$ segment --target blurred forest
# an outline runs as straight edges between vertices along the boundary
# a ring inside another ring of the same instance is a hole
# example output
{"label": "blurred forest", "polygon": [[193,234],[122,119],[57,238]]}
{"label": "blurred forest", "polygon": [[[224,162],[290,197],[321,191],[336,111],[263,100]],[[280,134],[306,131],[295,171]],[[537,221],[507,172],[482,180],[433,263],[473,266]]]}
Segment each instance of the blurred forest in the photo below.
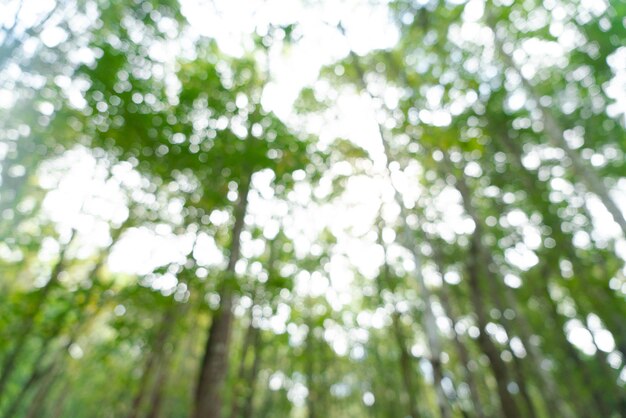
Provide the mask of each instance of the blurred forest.
{"label": "blurred forest", "polygon": [[325,417],[498,418],[618,418],[626,415],[626,1],[615,0],[3,0],[0,15],[0,418],[180,418]]}

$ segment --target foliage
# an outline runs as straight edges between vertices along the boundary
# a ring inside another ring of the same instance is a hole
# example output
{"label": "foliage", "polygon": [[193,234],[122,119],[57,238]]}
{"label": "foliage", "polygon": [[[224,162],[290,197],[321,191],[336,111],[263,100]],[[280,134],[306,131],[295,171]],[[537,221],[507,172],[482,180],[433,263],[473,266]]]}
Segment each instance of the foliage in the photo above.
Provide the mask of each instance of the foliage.
{"label": "foliage", "polygon": [[[278,13],[267,19],[256,10],[254,32],[244,32],[237,54],[219,31],[235,38],[232,28],[218,28],[214,39],[199,34],[191,2],[151,1],[59,0],[27,12],[28,1],[15,0],[0,28],[0,417],[361,417],[617,417],[626,415],[626,311],[624,179],[626,142],[623,84],[626,5],[619,2],[559,1],[394,1],[348,7],[314,29]],[[314,79],[285,94],[281,69],[295,57],[312,60],[311,36],[331,36],[334,46]],[[387,31],[396,35],[386,47],[351,48],[362,24],[362,9],[389,14]],[[299,2],[303,16],[319,16],[334,4]],[[217,1],[208,16],[224,17]]]}

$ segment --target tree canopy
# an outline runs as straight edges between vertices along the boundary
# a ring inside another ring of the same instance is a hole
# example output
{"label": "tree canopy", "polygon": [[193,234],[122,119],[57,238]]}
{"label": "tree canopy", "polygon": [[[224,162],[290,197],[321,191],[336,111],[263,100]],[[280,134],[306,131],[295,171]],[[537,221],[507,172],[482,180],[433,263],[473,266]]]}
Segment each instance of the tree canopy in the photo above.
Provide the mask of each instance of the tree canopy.
{"label": "tree canopy", "polygon": [[8,0],[0,16],[0,417],[249,418],[253,417],[582,418],[626,416],[626,5],[622,1],[544,0],[229,1],[225,0]]}

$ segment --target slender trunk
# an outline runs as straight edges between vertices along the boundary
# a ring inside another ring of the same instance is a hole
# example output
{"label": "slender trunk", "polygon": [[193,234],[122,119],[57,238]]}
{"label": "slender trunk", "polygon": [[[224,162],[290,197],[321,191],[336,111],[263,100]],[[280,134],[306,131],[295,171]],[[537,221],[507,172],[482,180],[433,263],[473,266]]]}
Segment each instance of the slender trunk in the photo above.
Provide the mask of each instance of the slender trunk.
{"label": "slender trunk", "polygon": [[[552,298],[549,291],[547,281],[542,287],[544,299],[547,302],[548,312],[555,327],[558,331],[554,335],[558,337],[561,346],[564,350],[568,360],[571,362],[571,366],[581,374],[583,386],[586,386],[586,394],[589,394],[594,405],[593,409],[600,413],[600,416],[611,417],[610,413],[611,407],[607,404],[604,394],[598,389],[594,383],[595,380],[591,374],[586,364],[581,360],[577,351],[566,338],[564,334],[565,322],[558,310],[557,304]],[[572,394],[575,397],[580,395]]]}
{"label": "slender trunk", "polygon": [[[522,151],[517,143],[510,138],[507,132],[498,126],[491,124],[493,135],[504,147],[508,154],[513,157],[513,162],[523,175],[523,180],[528,190],[536,190],[535,195],[539,197],[535,202],[544,217],[544,224],[550,227],[550,236],[558,244],[559,252],[567,254],[573,261],[576,266],[576,253],[572,247],[572,237],[567,235],[561,228],[561,222],[556,213],[550,210],[549,203],[541,197],[547,195],[548,189],[545,183],[537,178],[535,174],[525,168],[522,162]],[[539,349],[529,342],[532,332],[527,321],[523,317],[518,320],[519,328],[528,353],[536,367],[539,377],[543,383],[544,398],[548,412],[553,416],[569,417],[582,414],[588,418],[594,415],[580,405],[581,398],[572,393],[571,387],[567,386],[568,390],[567,398],[572,405],[579,405],[574,411],[564,402],[554,381],[542,365],[544,358]],[[504,296],[509,306],[513,306],[514,300],[510,289],[504,288]],[[543,273],[540,280],[545,282],[548,273]],[[551,297],[547,292],[546,297]],[[564,344],[569,344],[566,340]]]}
{"label": "slender trunk", "polygon": [[400,316],[396,311],[392,315],[392,327],[394,335],[400,354],[400,361],[399,365],[405,392],[408,397],[408,412],[412,418],[419,418],[420,414],[418,409],[415,389],[413,380],[413,376],[415,372],[412,358],[406,346],[406,338],[402,330],[400,320]]}
{"label": "slender trunk", "polygon": [[[176,370],[173,366],[177,352],[181,352],[187,357],[188,351],[182,350],[178,350],[178,346],[183,344],[183,339],[179,338],[169,338],[172,342],[163,348],[161,354],[156,377],[152,386],[152,390],[149,401],[149,409],[145,416],[147,418],[158,418],[164,414],[163,399],[168,382],[172,379],[172,373]],[[182,325],[178,319],[182,319],[188,316],[195,318],[195,315],[187,315],[191,309],[192,303],[188,302],[183,305],[178,305],[172,308],[176,321],[174,321],[177,329]]]}
{"label": "slender trunk", "polygon": [[[429,360],[433,369],[433,373],[436,396],[441,418],[451,418],[451,411],[449,402],[441,384],[443,376],[441,357],[442,347],[435,316],[432,310],[432,295],[425,283],[422,271],[422,264],[421,255],[418,251],[415,244],[412,240],[411,234],[406,223],[406,217],[405,210],[401,210],[404,227],[402,242],[403,246],[411,252],[416,267],[414,273],[418,291],[424,302],[423,322],[422,325],[427,338],[427,344],[430,354]],[[398,205],[403,205],[403,201],[397,193],[396,198]]]}
{"label": "slender trunk", "polygon": [[509,337],[508,346],[513,358],[513,371],[518,388],[526,410],[526,415],[530,418],[537,418],[537,412],[529,391],[527,384],[528,380],[521,359],[515,355],[510,343],[510,335]]}
{"label": "slender trunk", "polygon": [[[482,264],[485,273],[489,283],[490,297],[498,310],[503,314],[506,308],[503,303],[501,292],[501,284],[499,278],[495,276],[491,268],[493,260],[489,251],[483,244],[482,236],[483,226],[482,219],[478,217],[477,213],[472,203],[470,190],[464,179],[460,176],[455,176],[458,189],[462,198],[462,203],[466,212],[470,215],[475,224],[475,232],[476,238],[473,242],[478,256],[478,262]],[[511,346],[511,331],[512,323],[505,318],[503,324],[508,331],[508,345],[511,351],[513,358],[513,369],[518,387],[526,409],[527,416],[531,418],[537,418],[536,410],[526,384],[527,382],[522,362],[514,353]],[[446,155],[445,163],[451,174],[453,169],[451,164]],[[515,310],[515,303],[508,308]],[[520,314],[516,312],[516,318]]]}
{"label": "slender trunk", "polygon": [[[240,409],[243,405],[244,413],[252,413],[252,394],[254,390],[254,383],[259,363],[259,358],[260,330],[254,326],[254,319],[253,310],[251,307],[248,327],[243,341],[241,357],[237,375],[237,379],[233,393],[230,417],[237,418],[240,414]],[[275,239],[268,242],[269,251],[268,258],[266,267],[269,275],[268,282],[271,283],[274,273],[276,257],[275,244]],[[246,366],[248,353],[252,349],[253,362],[252,367],[249,371]],[[257,287],[255,286],[252,293],[252,306],[254,307],[258,291]]]}
{"label": "slender trunk", "polygon": [[[462,201],[466,211],[474,221],[475,227],[470,246],[470,256],[468,262],[468,281],[470,293],[470,300],[475,311],[480,332],[478,342],[482,350],[489,359],[490,365],[496,381],[500,401],[504,415],[508,418],[522,418],[516,402],[507,389],[510,381],[506,365],[502,360],[497,348],[486,332],[488,321],[481,283],[481,266],[484,262],[482,239],[482,224],[476,221],[479,219],[470,202],[471,197],[467,188],[457,177],[457,187],[462,197]],[[444,152],[444,161],[450,174],[453,173],[451,164]],[[490,267],[482,265],[484,270]],[[490,283],[490,286],[495,286],[495,283]]]}
{"label": "slender trunk", "polygon": [[[585,373],[575,373],[576,382],[569,380],[565,387],[567,391],[568,398],[577,415],[586,418],[594,418],[596,414],[596,408],[593,397],[590,392],[593,392],[593,388],[587,390],[588,382],[584,377]],[[564,325],[555,317],[559,315],[556,309],[556,305],[550,296],[548,288],[549,278],[549,273],[548,264],[545,264],[541,272],[540,279],[536,281],[540,290],[536,293],[541,297],[542,295],[547,306],[548,318],[548,322],[547,326],[551,329],[562,330]],[[572,359],[571,354],[577,355],[574,351],[572,354],[568,348],[569,343],[562,331],[560,332],[554,332],[551,334],[555,340],[557,346],[563,349],[564,358],[559,359],[561,374],[561,379],[571,379],[570,369],[582,370],[580,368],[586,366],[577,360]],[[579,392],[581,387],[584,387],[583,394]]]}
{"label": "slender trunk", "polygon": [[[318,411],[323,411],[325,415],[331,415],[336,414],[340,416],[345,416],[341,410],[330,409],[335,405],[342,406],[346,403],[335,403],[337,399],[333,397],[329,389],[335,381],[331,378],[330,373],[318,373],[317,398]],[[330,350],[327,344],[321,344],[320,355],[318,363],[326,368],[331,369],[339,367],[336,362],[336,358],[332,350]]]}
{"label": "slender trunk", "polygon": [[[90,292],[88,296],[82,304],[75,306],[73,301],[71,306],[63,312],[56,321],[52,330],[44,339],[39,349],[39,353],[32,367],[30,374],[28,378],[4,415],[5,418],[12,417],[31,387],[38,382],[50,366],[44,366],[43,364],[46,354],[48,354],[50,346],[55,339],[58,338],[63,328],[65,319],[70,312],[74,309],[81,309],[89,303],[94,292]],[[89,272],[87,277],[95,277],[102,266],[106,257],[103,255]],[[77,326],[79,326],[84,316],[80,314]],[[112,245],[105,249],[106,254]],[[76,292],[73,297],[74,301],[78,294]]]}
{"label": "slender trunk", "polygon": [[221,414],[221,390],[227,372],[229,352],[230,334],[233,318],[232,314],[233,298],[231,290],[221,291],[221,304],[218,310],[214,315],[209,332],[204,355],[199,382],[197,386],[194,418],[219,418]]}
{"label": "slender trunk", "polygon": [[54,407],[50,415],[51,418],[62,418],[65,404],[70,394],[70,387],[69,382],[66,382],[61,389],[58,397],[53,403]]}
{"label": "slender trunk", "polygon": [[57,282],[60,275],[65,269],[67,249],[72,243],[76,233],[73,231],[69,242],[64,246],[59,255],[59,258],[53,268],[48,282],[38,292],[33,307],[29,310],[22,326],[21,331],[17,339],[13,348],[4,360],[0,377],[0,401],[5,393],[4,389],[12,373],[19,362],[19,357],[24,351],[24,347],[33,329],[35,322],[48,294]]}
{"label": "slender trunk", "polygon": [[470,300],[476,315],[478,327],[480,331],[478,338],[478,343],[484,353],[488,358],[494,377],[496,380],[498,394],[504,417],[509,418],[523,418],[511,394],[508,390],[508,386],[510,381],[505,363],[501,359],[499,351],[488,335],[486,329],[488,322],[480,281],[478,246],[476,242],[479,238],[478,234],[474,233],[472,241],[468,263],[468,281],[470,293]]}
{"label": "slender trunk", "polygon": [[[553,378],[548,373],[543,366],[544,361],[544,357],[538,347],[531,342],[532,332],[530,325],[525,317],[516,314],[515,321],[520,338],[537,375],[541,384],[542,398],[545,404],[547,412],[552,416],[564,417],[572,417],[572,412],[563,401],[562,397],[554,382]],[[505,301],[508,307],[518,312],[515,308],[517,304],[510,288],[499,286],[502,291],[499,297]]]}
{"label": "slender trunk", "polygon": [[254,340],[253,349],[253,363],[248,377],[249,385],[250,385],[245,397],[241,417],[244,418],[253,418],[253,405],[256,386],[256,382],[261,362],[262,337],[259,329],[257,329]]}
{"label": "slender trunk", "polygon": [[234,279],[236,263],[239,259],[240,249],[240,236],[244,226],[244,219],[246,215],[251,174],[240,184],[239,200],[235,209],[235,219],[232,232],[232,240],[228,264],[225,273],[224,281],[220,295],[220,306],[213,317],[205,349],[196,391],[193,418],[219,418],[221,413],[221,391],[227,373],[230,337],[233,318],[232,308],[234,301],[234,296],[229,282]]}
{"label": "slender trunk", "polygon": [[[415,265],[415,277],[418,291],[424,302],[423,324],[422,325],[426,334],[430,356],[429,360],[433,369],[433,373],[436,396],[441,418],[451,418],[451,411],[449,402],[441,384],[443,376],[441,357],[442,347],[435,316],[432,310],[432,297],[430,291],[426,285],[424,279],[421,269],[422,261],[415,244],[410,241],[410,233],[406,224],[406,216],[403,215],[403,220],[405,232],[403,241],[404,246],[411,251]],[[404,204],[400,199],[397,204]]]}
{"label": "slender trunk", "polygon": [[231,407],[230,418],[237,418],[239,415],[239,410],[241,403],[241,398],[243,386],[248,382],[245,381],[246,377],[246,368],[247,354],[253,343],[255,336],[258,332],[258,329],[253,326],[253,321],[252,310],[250,310],[249,324],[244,337],[241,356],[237,374],[237,380],[235,383],[235,387],[233,391],[233,398]]}
{"label": "slender trunk", "polygon": [[[422,257],[417,248],[406,220],[408,215],[402,196],[392,181],[390,164],[394,161],[383,126],[378,123],[378,129],[386,160],[386,170],[389,180],[394,191],[394,198],[400,209],[400,216],[402,224],[402,230],[400,244],[411,253],[415,265],[414,274],[414,280],[418,293],[424,301],[424,309],[422,326],[426,334],[430,356],[429,360],[433,368],[435,380],[435,392],[441,418],[450,418],[452,413],[449,401],[441,385],[441,380],[443,373],[441,367],[441,343],[435,318],[432,308],[432,300],[429,289],[425,284],[422,272]],[[369,92],[365,79],[365,73],[361,67],[358,56],[352,51],[350,51],[351,58],[359,76],[359,80],[362,90],[373,99],[373,95]]]}
{"label": "slender trunk", "polygon": [[[369,342],[374,346],[370,354],[375,359],[375,366],[373,370],[373,384],[379,385],[380,391],[373,388],[376,401],[371,409],[377,408],[373,416],[397,417],[402,416],[399,407],[401,406],[397,400],[397,393],[394,388],[396,382],[391,377],[390,373],[387,372],[387,368],[381,357],[378,349],[379,343],[372,338]],[[388,343],[386,337],[380,346],[386,347]]]}
{"label": "slender trunk", "polygon": [[[480,255],[480,261],[483,265],[486,272],[486,277],[489,284],[489,294],[491,301],[497,310],[501,312],[502,318],[502,325],[507,333],[507,345],[512,355],[513,362],[512,365],[513,374],[526,410],[525,416],[532,418],[537,418],[537,413],[527,385],[528,380],[521,359],[515,355],[511,342],[511,338],[515,329],[514,322],[503,316],[506,309],[512,309],[515,313],[515,318],[519,320],[521,314],[517,311],[515,301],[510,300],[508,306],[504,306],[500,279],[494,274],[490,268],[493,264],[493,262],[488,251],[482,244],[482,239],[477,245],[482,246],[478,252]],[[522,339],[525,347],[529,345],[527,340]],[[475,220],[476,223],[481,220]]]}
{"label": "slender trunk", "polygon": [[26,382],[22,386],[19,393],[17,395],[13,400],[2,416],[4,418],[11,418],[15,416],[24,399],[30,390],[35,387],[49,375],[53,368],[53,363],[45,367],[41,367],[40,363],[43,361],[44,353],[42,352],[37,361],[36,367],[31,374]]}
{"label": "slender trunk", "polygon": [[149,409],[144,418],[157,418],[160,416],[162,403],[163,399],[164,388],[167,382],[168,373],[169,369],[169,365],[167,361],[163,361],[159,363],[159,367],[155,381],[153,387],[152,393],[150,397],[149,404]]}
{"label": "slender trunk", "polygon": [[[416,418],[420,416],[417,404],[415,387],[413,380],[413,362],[406,345],[406,339],[402,330],[400,314],[395,311],[392,314],[392,329],[394,338],[400,354],[400,371],[404,387],[404,392],[407,396],[408,402],[408,411],[411,417]],[[389,267],[387,259],[387,248],[382,239],[382,216],[380,220],[381,227],[378,234],[378,244],[383,248],[383,265],[380,273],[376,277],[378,301],[381,306],[384,302],[381,296],[383,291],[387,289],[391,290],[390,282]]]}
{"label": "slender trunk", "polygon": [[317,418],[318,416],[316,407],[318,400],[318,394],[314,380],[316,375],[315,364],[315,353],[316,353],[314,344],[315,340],[313,335],[314,331],[314,325],[310,318],[307,318],[308,333],[306,338],[305,349],[307,360],[305,368],[306,374],[306,383],[308,391],[307,402],[306,404],[308,413],[307,418]]}
{"label": "slender trunk", "polygon": [[59,375],[58,368],[55,368],[55,370],[48,374],[46,378],[39,387],[39,388],[31,402],[25,418],[36,418],[44,416],[44,408],[46,400],[53,386],[53,383]]}
{"label": "slender trunk", "polygon": [[476,418],[485,418],[484,408],[480,399],[480,394],[475,374],[471,371],[469,366],[470,358],[469,352],[460,338],[456,331],[457,315],[449,299],[448,291],[444,283],[440,293],[440,300],[442,307],[451,321],[452,323],[451,329],[456,350],[462,365],[467,383],[470,391],[470,395]]}
{"label": "slender trunk", "polygon": [[164,348],[173,328],[175,320],[174,310],[177,309],[175,305],[166,311],[163,315],[159,329],[151,345],[150,351],[146,360],[139,383],[138,390],[133,399],[127,418],[135,418],[139,416],[144,398],[148,395],[149,382],[155,370],[160,364]]}

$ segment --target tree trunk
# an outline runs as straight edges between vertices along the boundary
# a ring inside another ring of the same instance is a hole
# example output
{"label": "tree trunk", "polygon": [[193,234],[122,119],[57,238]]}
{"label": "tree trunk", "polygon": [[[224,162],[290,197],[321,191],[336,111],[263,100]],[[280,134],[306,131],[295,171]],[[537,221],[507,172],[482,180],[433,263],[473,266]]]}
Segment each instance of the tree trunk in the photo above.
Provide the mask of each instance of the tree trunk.
{"label": "tree trunk", "polygon": [[[413,362],[410,354],[406,346],[406,339],[402,330],[400,314],[394,311],[391,316],[392,320],[392,331],[400,356],[400,371],[404,388],[404,392],[407,396],[408,402],[408,411],[411,417],[416,418],[420,417],[419,411],[417,405],[415,386],[413,380]],[[383,248],[383,265],[381,271],[376,277],[378,301],[381,306],[384,302],[381,296],[383,291],[387,289],[391,290],[389,272],[389,266],[387,260],[387,248],[382,239],[382,230],[383,222],[381,216],[380,221],[381,226],[378,232],[378,244]]]}
{"label": "tree trunk", "polygon": [[402,245],[411,253],[415,266],[414,274],[417,290],[424,303],[423,321],[422,326],[427,338],[427,345],[429,350],[430,356],[429,360],[433,369],[433,374],[436,397],[441,418],[451,418],[451,411],[449,402],[441,384],[443,376],[441,357],[442,347],[435,316],[432,310],[432,295],[425,283],[422,271],[422,258],[417,249],[406,221],[407,216],[403,201],[397,190],[396,193],[396,203],[401,206],[401,214],[403,226],[402,241]]}
{"label": "tree trunk", "polygon": [[256,329],[253,346],[253,363],[248,376],[248,381],[250,386],[247,391],[244,401],[241,417],[244,418],[253,418],[253,405],[256,386],[256,382],[261,362],[262,337],[260,330]]}
{"label": "tree trunk", "polygon": [[[489,287],[492,291],[491,297],[503,314],[504,312],[500,297],[493,292],[499,287],[498,278],[494,276],[490,269],[491,256],[487,248],[483,247],[483,225],[472,203],[470,190],[462,177],[454,175],[453,166],[444,152],[444,163],[450,174],[456,178],[456,187],[461,195],[461,199],[464,209],[474,222],[475,227],[470,250],[472,259],[468,262],[472,265],[469,270],[471,297],[475,309],[481,309],[476,311],[480,324],[480,333],[479,342],[492,363],[492,358],[497,364],[492,364],[494,375],[499,374],[501,378],[495,377],[498,382],[498,389],[503,410],[507,416],[512,413],[520,415],[516,405],[513,410],[514,401],[506,387],[509,380],[506,366],[500,357],[494,344],[486,333],[487,317],[482,307],[475,304],[479,302],[482,306],[482,292],[479,277],[479,265],[482,265],[482,269],[489,281]],[[522,367],[517,357],[514,354],[514,368],[518,382],[517,383],[528,413],[530,417],[536,417],[536,411],[528,393]],[[496,353],[491,352],[496,349]],[[504,388],[500,387],[505,384]]]}
{"label": "tree trunk", "polygon": [[[63,327],[63,323],[67,315],[75,308],[81,310],[83,307],[88,305],[93,296],[94,292],[89,292],[88,296],[82,304],[78,305],[72,304],[56,321],[52,330],[46,337],[39,348],[39,353],[32,367],[29,377],[24,384],[17,396],[13,401],[4,416],[7,418],[13,415],[21,403],[31,387],[38,382],[45,372],[50,366],[43,366],[43,362],[52,342],[59,336]],[[89,272],[87,277],[96,277],[106,258],[106,255],[121,234],[114,234],[115,240],[104,251],[104,253]],[[77,327],[80,327],[84,314],[79,315]],[[77,331],[75,330],[70,337],[70,341],[74,340]],[[73,295],[74,301],[79,293]],[[65,343],[64,347],[70,346]],[[94,311],[93,315],[97,314]]]}
{"label": "tree trunk", "polygon": [[[237,379],[233,393],[230,417],[235,418],[240,417],[240,409],[243,409],[242,414],[249,417],[252,412],[252,404],[256,378],[260,361],[260,329],[254,326],[253,308],[257,300],[258,288],[255,284],[252,293],[252,306],[250,309],[249,322],[243,342],[240,362],[237,375]],[[266,267],[269,275],[268,280],[271,283],[274,274],[276,257],[275,246],[275,239],[268,242],[268,258]],[[251,368],[246,367],[247,359],[251,348],[253,358]]]}
{"label": "tree trunk", "polygon": [[167,382],[168,373],[169,367],[167,360],[160,362],[156,378],[153,387],[152,393],[150,397],[149,405],[149,409],[144,418],[157,418],[160,416],[162,403],[163,399],[164,388]]}
{"label": "tree trunk", "polygon": [[227,373],[230,337],[233,318],[232,308],[234,301],[234,296],[229,282],[234,279],[235,267],[240,255],[240,236],[244,226],[244,219],[246,214],[251,177],[251,174],[242,182],[238,201],[235,211],[235,218],[232,231],[231,246],[228,264],[225,273],[225,278],[220,295],[220,306],[213,317],[206,345],[195,396],[194,410],[192,414],[192,418],[220,418],[222,407],[221,391]]}
{"label": "tree trunk", "polygon": [[35,299],[34,305],[29,311],[21,328],[21,331],[12,350],[3,361],[2,370],[0,377],[0,401],[5,393],[4,389],[10,377],[18,363],[19,358],[22,353],[27,340],[35,324],[35,322],[48,294],[57,282],[60,275],[65,269],[67,250],[73,241],[75,236],[75,231],[73,231],[69,241],[62,249],[59,255],[59,258],[53,268],[48,281],[38,292]]}
{"label": "tree trunk", "polygon": [[[402,226],[401,238],[399,244],[409,251],[412,256],[415,266],[414,275],[416,288],[424,303],[424,313],[422,326],[427,337],[427,342],[430,354],[429,360],[433,369],[435,380],[435,392],[441,418],[451,418],[451,413],[450,405],[441,385],[441,379],[443,375],[441,368],[441,344],[438,329],[432,307],[432,300],[429,289],[425,284],[422,272],[422,257],[417,248],[406,220],[408,215],[402,196],[392,181],[390,165],[394,160],[390,150],[385,131],[382,125],[377,125],[386,161],[386,169],[389,181],[394,191],[394,198],[400,209],[400,215]],[[365,79],[365,73],[360,65],[358,56],[354,52],[349,51],[359,78],[362,90],[374,99],[367,87]]]}
{"label": "tree trunk", "polygon": [[43,360],[44,354],[43,351],[37,360],[35,369],[33,371],[26,382],[22,386],[20,391],[10,404],[6,411],[2,416],[4,418],[10,418],[14,417],[23,401],[30,389],[36,387],[41,381],[45,379],[52,370],[54,364],[51,364],[45,367],[41,367],[41,363]]}
{"label": "tree trunk", "polygon": [[70,389],[70,385],[68,381],[67,381],[62,387],[60,391],[59,395],[53,403],[54,407],[51,412],[50,417],[53,418],[63,418],[63,412],[67,399],[71,392]]}
{"label": "tree trunk", "polygon": [[24,418],[36,418],[44,416],[44,406],[54,382],[59,374],[58,370],[54,370],[47,375],[45,379],[39,387],[39,388],[31,402],[30,406]]}
{"label": "tree trunk", "polygon": [[516,356],[513,351],[510,342],[510,334],[509,336],[508,346],[513,359],[513,371],[518,388],[526,410],[526,415],[530,418],[537,418],[537,412],[529,391],[527,384],[528,380],[521,359]]}
{"label": "tree trunk", "polygon": [[548,307],[548,312],[554,325],[557,330],[554,335],[558,337],[567,357],[571,364],[572,368],[581,374],[583,384],[587,389],[587,393],[589,394],[594,405],[593,409],[600,413],[601,417],[611,417],[611,408],[605,398],[606,394],[601,389],[596,387],[595,381],[587,365],[579,356],[577,349],[573,347],[564,334],[565,326],[565,321],[560,314],[556,303],[550,294],[546,281],[542,287],[544,299],[547,303]]}
{"label": "tree trunk", "polygon": [[163,315],[159,329],[151,345],[150,350],[143,369],[139,384],[138,390],[133,399],[129,413],[126,418],[135,418],[139,416],[143,400],[148,393],[149,386],[149,382],[154,372],[154,369],[160,366],[161,361],[164,348],[174,326],[176,304],[167,310]]}
{"label": "tree trunk", "polygon": [[[498,394],[504,417],[509,418],[523,418],[514,399],[508,389],[508,385],[510,381],[506,365],[501,359],[499,351],[486,332],[488,321],[480,283],[479,261],[478,246],[476,242],[479,238],[479,234],[475,232],[472,238],[468,263],[468,282],[470,293],[470,300],[476,315],[478,327],[480,331],[478,338],[478,343],[484,353],[488,358],[494,377],[496,380]],[[477,224],[476,228],[480,228]]]}
{"label": "tree trunk", "polygon": [[316,375],[315,366],[315,349],[314,342],[315,342],[313,321],[311,321],[310,317],[307,317],[307,323],[308,331],[305,346],[305,352],[307,357],[306,368],[306,382],[308,393],[306,405],[308,414],[307,415],[308,418],[318,418],[316,405],[318,401],[318,394],[316,390],[314,379]]}
{"label": "tree trunk", "polygon": [[[476,418],[486,418],[479,391],[475,375],[469,368],[470,357],[467,349],[457,333],[455,327],[457,323],[457,316],[450,302],[446,285],[444,284],[441,289],[440,296],[440,301],[445,312],[452,323],[451,330],[452,328],[453,339],[456,349],[458,355],[465,373],[465,379],[469,387],[470,395]],[[443,271],[440,265],[440,270],[443,275]]]}
{"label": "tree trunk", "polygon": [[242,387],[246,382],[246,362],[249,349],[252,345],[256,334],[258,333],[258,329],[253,326],[252,308],[250,312],[249,324],[244,337],[240,362],[238,367],[237,380],[235,383],[235,387],[233,391],[233,396],[230,415],[231,418],[237,418],[239,415],[239,411],[241,403]]}
{"label": "tree trunk", "polygon": [[[471,197],[465,184],[457,178],[457,188],[461,194],[463,206],[470,217],[474,220],[475,228],[471,241],[468,263],[468,282],[470,293],[470,300],[474,309],[480,331],[478,342],[482,350],[489,359],[491,368],[497,383],[499,397],[504,415],[508,418],[521,418],[521,414],[513,398],[508,390],[508,385],[510,381],[506,365],[501,359],[499,351],[487,333],[486,328],[488,320],[481,282],[481,267],[488,270],[488,266],[481,265],[484,263],[482,240],[482,225],[470,202]],[[444,162],[449,172],[453,175],[453,168],[444,152]],[[495,283],[490,283],[490,286],[495,286]]]}
{"label": "tree trunk", "polygon": [[512,294],[512,290],[508,287],[503,288],[499,286],[501,292],[499,297],[504,300],[509,308],[516,310],[515,324],[521,340],[529,358],[536,371],[536,375],[541,383],[542,398],[544,401],[547,411],[552,416],[565,417],[572,417],[572,412],[565,404],[552,378],[543,367],[544,357],[540,350],[531,342],[532,332],[530,325],[524,316],[518,315],[519,310],[515,308],[517,302]]}
{"label": "tree trunk", "polygon": [[[441,357],[442,347],[435,316],[432,310],[432,297],[430,291],[426,285],[424,279],[421,269],[422,267],[421,257],[414,243],[409,242],[410,235],[406,221],[406,216],[403,215],[405,233],[404,234],[404,246],[411,251],[415,265],[415,281],[417,285],[417,289],[424,303],[423,323],[422,325],[427,337],[427,343],[430,354],[429,360],[433,369],[434,384],[436,396],[441,418],[451,418],[451,411],[449,402],[441,384],[443,376]],[[404,204],[401,200],[397,204]]]}
{"label": "tree trunk", "polygon": [[379,347],[385,347],[388,343],[387,338],[383,337],[382,344],[373,338],[369,340],[373,347],[370,355],[375,359],[375,365],[373,371],[373,383],[380,387],[380,391],[376,390],[376,386],[372,388],[375,396],[376,401],[373,406],[373,415],[379,417],[389,417],[395,418],[401,416],[400,407],[397,397],[397,393],[394,388],[396,382],[391,378],[391,374],[387,372],[387,368],[380,355]]}
{"label": "tree trunk", "polygon": [[399,365],[405,392],[408,397],[408,412],[412,418],[419,418],[420,416],[419,410],[417,406],[417,402],[414,382],[413,381],[413,376],[415,372],[412,358],[406,346],[406,338],[402,330],[400,322],[400,316],[396,311],[392,315],[392,327],[397,346],[400,353],[400,361]]}
{"label": "tree trunk", "polygon": [[[568,400],[573,405],[577,405],[575,412],[564,402],[552,378],[542,366],[543,356],[536,346],[529,343],[532,332],[528,323],[524,318],[519,318],[519,328],[529,355],[535,364],[545,392],[544,397],[548,411],[552,416],[559,416],[570,417],[574,415],[584,416],[589,418],[594,415],[580,404],[581,398],[572,393],[571,388],[568,384]],[[513,162],[522,173],[524,182],[528,190],[534,190],[537,196],[547,195],[548,188],[544,182],[538,179],[536,175],[525,168],[522,162],[522,151],[516,142],[511,139],[506,131],[500,127],[492,124],[490,126],[494,136],[501,143],[508,154],[512,156]],[[535,202],[544,217],[544,224],[550,227],[550,237],[554,239],[560,252],[568,255],[576,266],[576,252],[572,246],[572,237],[563,232],[560,220],[554,212],[550,210],[548,202],[540,198]],[[503,295],[510,306],[514,301],[510,289],[506,288]],[[554,304],[546,287],[540,292],[545,292],[545,297],[549,299],[549,304]],[[548,272],[544,272],[539,279],[547,284]],[[562,344],[569,345],[568,341],[563,337]],[[557,315],[556,308],[552,307],[552,311]],[[599,400],[600,396],[594,395],[595,400]],[[580,367],[587,367],[581,363]],[[561,331],[559,335],[563,335]]]}
{"label": "tree trunk", "polygon": [[[493,266],[493,261],[487,249],[482,244],[482,240],[478,241],[481,248],[478,252],[480,256],[480,260],[486,272],[486,277],[489,284],[489,295],[492,303],[502,316],[502,324],[507,334],[507,345],[512,356],[513,360],[512,368],[518,388],[526,410],[525,416],[532,418],[537,418],[537,413],[527,385],[528,380],[524,369],[524,365],[520,358],[516,356],[511,343],[511,338],[515,332],[514,321],[507,319],[504,315],[505,309],[512,309],[515,313],[515,318],[518,323],[521,315],[516,308],[516,304],[514,300],[508,300],[509,304],[506,307],[503,302],[504,298],[501,281],[492,271],[490,267]],[[522,337],[521,339],[525,347],[529,346],[529,341]],[[475,219],[474,222],[480,222],[480,219]],[[459,179],[459,182],[463,183],[463,179]],[[483,229],[482,223],[480,229]],[[467,188],[464,183],[463,187]],[[540,368],[540,365],[535,366]]]}

